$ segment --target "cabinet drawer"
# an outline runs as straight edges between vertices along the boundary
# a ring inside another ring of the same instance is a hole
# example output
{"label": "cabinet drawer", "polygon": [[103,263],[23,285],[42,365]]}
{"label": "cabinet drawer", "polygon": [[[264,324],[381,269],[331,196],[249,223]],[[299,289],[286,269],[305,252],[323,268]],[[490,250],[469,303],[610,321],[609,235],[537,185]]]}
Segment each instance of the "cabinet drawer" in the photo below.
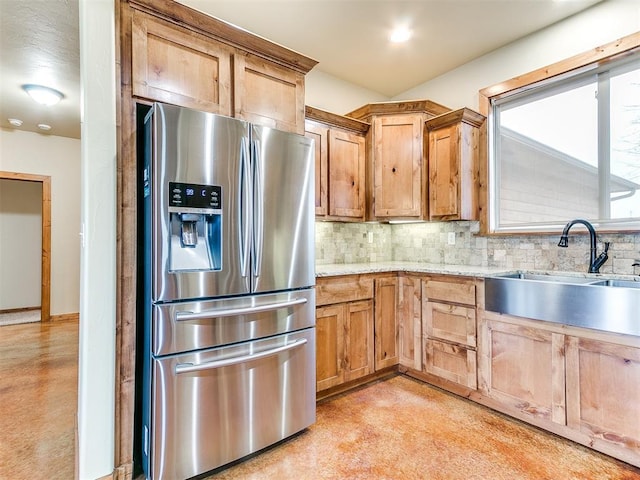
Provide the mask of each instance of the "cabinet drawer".
{"label": "cabinet drawer", "polygon": [[426,280],[424,288],[424,293],[423,298],[430,300],[441,301],[476,306],[476,287],[474,281],[463,281],[453,282],[433,280]]}
{"label": "cabinet drawer", "polygon": [[318,278],[316,285],[316,306],[369,299],[373,298],[373,291],[374,287],[373,278],[357,275],[352,276],[324,278]]}
{"label": "cabinet drawer", "polygon": [[424,302],[423,316],[425,324],[425,332],[428,337],[441,339],[476,348],[476,314],[475,309],[455,305],[443,304],[431,302]]}
{"label": "cabinet drawer", "polygon": [[424,352],[423,367],[426,372],[475,390],[477,387],[476,364],[477,366],[476,351],[463,347],[425,338],[424,343]]}

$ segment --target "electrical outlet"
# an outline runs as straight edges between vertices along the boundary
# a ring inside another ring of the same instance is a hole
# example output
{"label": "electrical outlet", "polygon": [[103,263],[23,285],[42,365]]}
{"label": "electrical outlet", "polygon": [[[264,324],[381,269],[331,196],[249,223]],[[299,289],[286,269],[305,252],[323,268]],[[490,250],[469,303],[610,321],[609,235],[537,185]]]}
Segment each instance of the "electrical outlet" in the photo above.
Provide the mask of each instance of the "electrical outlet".
{"label": "electrical outlet", "polygon": [[455,232],[448,232],[448,245],[455,245],[456,240],[455,236]]}
{"label": "electrical outlet", "polygon": [[368,243],[373,243],[373,232],[368,232]]}

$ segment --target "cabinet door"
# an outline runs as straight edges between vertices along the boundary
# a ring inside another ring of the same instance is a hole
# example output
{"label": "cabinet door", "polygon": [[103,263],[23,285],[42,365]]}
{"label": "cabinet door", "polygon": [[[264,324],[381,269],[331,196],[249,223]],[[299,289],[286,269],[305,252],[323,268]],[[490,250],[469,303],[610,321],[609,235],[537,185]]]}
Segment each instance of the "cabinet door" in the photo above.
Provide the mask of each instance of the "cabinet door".
{"label": "cabinet door", "polygon": [[640,452],[640,349],[593,340],[573,337],[567,337],[567,422],[568,426],[589,436],[593,444],[616,446],[632,452],[636,461]]}
{"label": "cabinet door", "polygon": [[331,387],[343,383],[344,379],[344,365],[345,309],[344,304],[338,304],[325,307],[316,308],[316,390],[320,391]]}
{"label": "cabinet door", "polygon": [[458,160],[459,138],[457,124],[429,132],[429,211],[430,217],[442,217],[459,218],[459,164]]}
{"label": "cabinet door", "polygon": [[328,212],[327,208],[328,158],[328,136],[329,128],[316,123],[307,121],[305,124],[305,136],[315,140],[315,215],[321,217],[326,216]]}
{"label": "cabinet door", "polygon": [[353,302],[346,304],[346,312],[345,320],[346,324],[345,349],[345,381],[353,380],[364,376],[374,372],[374,353],[373,332],[374,328],[373,313],[373,303],[370,299],[365,301]]}
{"label": "cabinet door", "polygon": [[475,390],[477,387],[477,363],[475,351],[461,346],[430,339],[425,336],[423,348],[424,354],[423,364],[425,373],[426,372]]}
{"label": "cabinet door", "polygon": [[330,216],[339,217],[349,217],[364,220],[365,212],[365,138],[359,135],[341,130],[330,129],[329,134],[329,162],[328,166],[329,188],[328,199]]}
{"label": "cabinet door", "polygon": [[441,339],[474,348],[476,347],[476,320],[475,309],[461,306],[444,304],[432,302],[424,302],[423,316],[425,328],[425,333],[428,337]]}
{"label": "cabinet door", "polygon": [[422,370],[422,336],[421,315],[422,311],[421,304],[421,280],[418,278],[400,276],[399,299],[399,361],[401,366],[418,370]]}
{"label": "cabinet door", "polygon": [[393,277],[376,279],[375,284],[375,327],[374,331],[375,345],[375,369],[376,371],[389,366],[397,365],[399,361],[398,348],[398,317],[397,313],[398,297],[398,277]]}
{"label": "cabinet door", "polygon": [[300,73],[278,65],[255,55],[244,53],[237,53],[234,58],[234,112],[236,117],[255,123],[285,131],[304,134],[304,75]]}
{"label": "cabinet door", "polygon": [[138,11],[134,11],[132,23],[132,89],[135,96],[231,116],[231,61],[233,49],[223,44]]}
{"label": "cabinet door", "polygon": [[496,400],[509,410],[552,421],[565,425],[565,382],[564,335],[522,325],[506,323],[492,319],[493,314],[485,313],[485,318],[481,323],[481,341],[478,347],[478,352],[480,356],[479,375],[480,390],[489,397]]}
{"label": "cabinet door", "polygon": [[373,147],[374,179],[374,217],[407,217],[420,218],[423,213],[422,208],[424,201],[422,186],[423,145],[422,140],[422,117],[418,115],[377,116],[373,123],[373,131],[374,143]]}

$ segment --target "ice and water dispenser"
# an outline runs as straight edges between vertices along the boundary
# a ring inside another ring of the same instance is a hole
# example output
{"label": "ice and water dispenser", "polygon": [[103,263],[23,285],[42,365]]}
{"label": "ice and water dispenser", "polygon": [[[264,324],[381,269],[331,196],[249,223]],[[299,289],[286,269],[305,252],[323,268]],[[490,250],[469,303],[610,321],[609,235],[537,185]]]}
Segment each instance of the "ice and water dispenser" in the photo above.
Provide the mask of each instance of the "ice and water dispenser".
{"label": "ice and water dispenser", "polygon": [[222,270],[222,186],[204,185],[187,183],[169,182],[169,206],[168,210],[170,215],[170,271],[189,271]]}

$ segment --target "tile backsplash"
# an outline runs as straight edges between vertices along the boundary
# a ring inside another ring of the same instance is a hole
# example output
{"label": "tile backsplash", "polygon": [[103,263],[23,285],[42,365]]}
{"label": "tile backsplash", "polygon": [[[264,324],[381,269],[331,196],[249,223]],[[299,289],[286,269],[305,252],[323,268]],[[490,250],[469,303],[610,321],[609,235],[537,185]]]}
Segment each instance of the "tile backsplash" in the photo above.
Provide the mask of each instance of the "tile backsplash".
{"label": "tile backsplash", "polygon": [[[442,264],[483,266],[531,270],[567,271],[586,272],[589,260],[589,236],[576,231],[569,234],[569,248],[557,247],[559,235],[504,236],[485,237],[478,235],[479,222],[439,222],[396,224],[316,222],[316,264],[362,263],[386,261],[413,261]],[[640,233],[610,234],[598,234],[598,253],[602,250],[604,241],[611,242],[608,261],[600,268],[601,273],[630,274],[640,274],[640,267],[632,267],[633,260],[640,258]],[[455,236],[455,244],[449,245],[450,232]]]}

